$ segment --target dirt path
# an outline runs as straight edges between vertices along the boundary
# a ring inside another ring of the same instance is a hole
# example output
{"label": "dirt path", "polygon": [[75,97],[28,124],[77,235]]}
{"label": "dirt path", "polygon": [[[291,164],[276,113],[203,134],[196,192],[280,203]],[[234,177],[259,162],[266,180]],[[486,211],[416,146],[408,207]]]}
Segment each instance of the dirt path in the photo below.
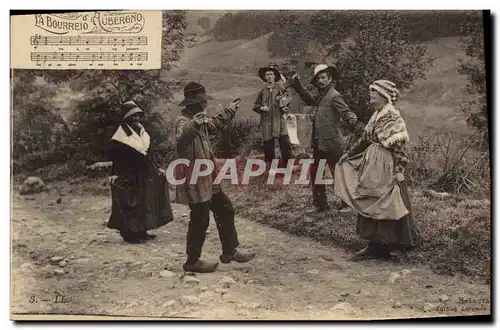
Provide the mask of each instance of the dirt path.
{"label": "dirt path", "polygon": [[[174,204],[176,220],[152,233],[159,235],[155,241],[139,246],[124,244],[117,233],[105,227],[110,208],[110,197],[70,193],[68,187],[28,197],[14,195],[12,213],[12,313],[95,315],[177,318],[230,319],[335,319],[415,317],[474,314],[489,314],[490,286],[474,283],[462,276],[448,277],[434,274],[428,269],[418,269],[390,262],[370,261],[354,263],[347,260],[348,255],[342,250],[329,248],[311,240],[292,236],[244,219],[236,218],[241,248],[255,251],[258,256],[249,264],[220,265],[217,273],[196,275],[197,283],[185,283],[182,268],[185,256],[185,238],[188,210],[185,206]],[[213,219],[202,256],[209,260],[218,260],[220,246]],[[51,264],[50,257],[59,256],[68,260],[66,267]],[[389,280],[391,272],[406,273],[405,269],[411,271],[391,284]],[[229,288],[224,288],[220,281],[226,275],[235,281]],[[65,274],[55,274],[56,269],[62,269]],[[439,299],[444,295],[449,299],[444,302]],[[62,193],[60,204],[56,202]]]}

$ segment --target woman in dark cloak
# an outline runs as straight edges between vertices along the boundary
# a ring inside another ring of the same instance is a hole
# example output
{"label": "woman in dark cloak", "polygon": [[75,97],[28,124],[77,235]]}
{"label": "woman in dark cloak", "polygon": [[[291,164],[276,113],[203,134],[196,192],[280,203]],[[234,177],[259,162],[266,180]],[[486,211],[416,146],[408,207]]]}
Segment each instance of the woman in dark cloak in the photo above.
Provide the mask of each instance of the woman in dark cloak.
{"label": "woman in dark cloak", "polygon": [[112,200],[112,212],[107,227],[119,231],[125,242],[134,244],[143,243],[156,237],[146,232],[161,227],[173,220],[173,214],[170,202],[166,177],[156,164],[151,154],[150,137],[141,123],[144,113],[133,100],[122,104],[123,117],[122,122],[111,139],[109,153],[110,159],[113,163],[112,168],[111,186]]}

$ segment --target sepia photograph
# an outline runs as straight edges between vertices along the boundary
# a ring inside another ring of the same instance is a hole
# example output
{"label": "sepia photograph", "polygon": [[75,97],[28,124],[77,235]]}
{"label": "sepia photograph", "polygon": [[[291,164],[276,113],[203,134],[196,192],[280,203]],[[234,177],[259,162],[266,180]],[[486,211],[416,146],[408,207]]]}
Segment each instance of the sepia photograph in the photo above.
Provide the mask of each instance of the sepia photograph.
{"label": "sepia photograph", "polygon": [[206,10],[10,11],[10,320],[37,320],[306,320],[310,321],[435,320],[492,321],[492,253],[491,86],[492,18],[489,10],[284,10]]}

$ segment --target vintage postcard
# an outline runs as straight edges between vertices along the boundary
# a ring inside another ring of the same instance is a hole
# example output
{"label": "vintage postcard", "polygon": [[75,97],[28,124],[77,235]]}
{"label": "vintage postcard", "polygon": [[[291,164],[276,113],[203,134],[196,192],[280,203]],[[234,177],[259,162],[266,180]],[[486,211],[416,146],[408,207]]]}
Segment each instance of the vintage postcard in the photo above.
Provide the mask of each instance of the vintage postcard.
{"label": "vintage postcard", "polygon": [[11,244],[11,320],[101,320],[105,319],[178,320],[384,320],[471,316],[491,321],[491,195],[489,120],[490,17],[489,11],[368,11],[146,10],[90,11],[11,14]]}

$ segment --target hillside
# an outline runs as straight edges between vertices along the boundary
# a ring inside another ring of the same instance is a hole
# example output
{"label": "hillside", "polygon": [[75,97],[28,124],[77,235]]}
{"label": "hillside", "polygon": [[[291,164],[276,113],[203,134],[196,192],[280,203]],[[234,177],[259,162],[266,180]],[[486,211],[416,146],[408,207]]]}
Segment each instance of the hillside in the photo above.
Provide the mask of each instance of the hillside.
{"label": "hillside", "polygon": [[[239,113],[239,117],[257,117],[251,110],[255,96],[262,84],[256,73],[259,66],[267,64],[271,59],[266,49],[268,34],[250,41],[242,40],[236,40],[225,42],[210,41],[198,44],[186,50],[177,70],[176,75],[186,81],[191,80],[200,81],[215,99],[213,105],[224,103],[240,96],[243,100],[242,107]],[[464,116],[460,110],[460,105],[471,97],[461,92],[467,83],[466,78],[458,72],[459,60],[465,58],[458,36],[438,39],[427,43],[430,55],[435,58],[434,65],[427,71],[426,78],[416,82],[414,87],[404,93],[399,107],[407,120],[410,132],[414,136],[424,130],[433,129],[438,125],[448,128],[460,134],[467,134],[469,130],[465,123]],[[178,93],[173,103],[167,107],[175,114],[180,110],[176,104],[182,99],[182,93]]]}

